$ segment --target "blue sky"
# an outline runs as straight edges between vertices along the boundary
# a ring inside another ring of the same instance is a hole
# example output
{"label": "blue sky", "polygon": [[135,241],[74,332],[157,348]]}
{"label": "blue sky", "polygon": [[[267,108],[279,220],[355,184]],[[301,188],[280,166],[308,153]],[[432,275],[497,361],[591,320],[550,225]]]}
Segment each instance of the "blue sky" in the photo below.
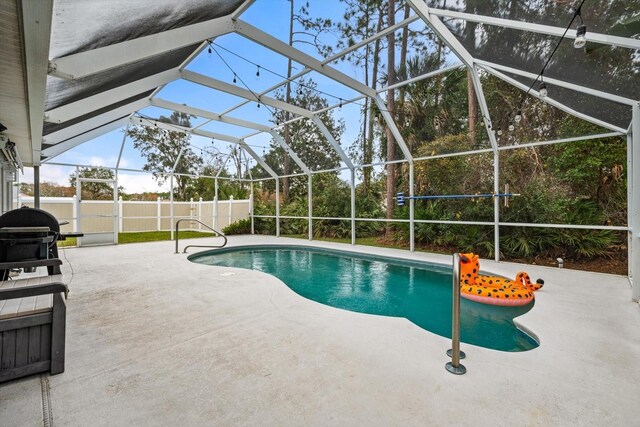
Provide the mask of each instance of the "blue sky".
{"label": "blue sky", "polygon": [[[206,49],[186,68],[231,83],[234,71],[253,92],[263,91],[284,79],[267,70],[286,76],[287,59],[236,34],[230,34],[215,39],[214,52],[208,53]],[[242,99],[206,88],[190,82],[180,80],[168,84],[156,97],[219,113],[239,103]],[[81,145],[55,158],[51,162],[98,166],[115,167],[124,133],[122,128]],[[240,18],[283,41],[288,42],[289,0],[257,0]],[[343,118],[348,125],[340,143],[346,148],[355,140],[359,131],[359,104],[334,110],[336,118]],[[122,172],[118,175],[126,192],[155,191],[159,188],[150,175]],[[337,0],[310,1],[310,11],[312,15],[340,19],[345,6]],[[255,102],[250,103],[230,113],[232,117],[268,124],[271,116],[266,107],[258,108]],[[318,85],[318,89],[340,98],[346,99],[356,96],[355,92],[314,72],[309,74]],[[41,180],[67,184],[69,175],[74,168],[44,164],[41,170]],[[124,168],[141,169],[145,161],[134,148],[131,140],[127,138],[120,165]],[[253,133],[250,129],[242,128],[213,121],[202,129],[238,137]],[[264,134],[246,140],[259,155],[268,150],[269,138]],[[331,64],[347,74],[363,80],[358,69],[346,61]],[[140,112],[148,116],[170,115],[170,111],[150,106]],[[196,147],[211,147],[212,141],[195,135],[191,144]],[[299,43],[294,46],[319,59],[323,59],[309,44]],[[222,152],[228,152],[228,143],[215,142],[215,147]],[[21,177],[21,181],[32,182],[31,169],[25,169],[25,175]],[[337,41],[335,34],[327,34],[324,41],[333,44]],[[256,77],[257,67],[243,58],[261,65],[260,76]],[[330,104],[338,103],[335,97],[325,96]],[[304,68],[294,62],[294,74]],[[192,125],[203,124],[204,119],[194,119]],[[296,1],[296,10],[303,2]],[[239,57],[228,51],[238,53]]]}

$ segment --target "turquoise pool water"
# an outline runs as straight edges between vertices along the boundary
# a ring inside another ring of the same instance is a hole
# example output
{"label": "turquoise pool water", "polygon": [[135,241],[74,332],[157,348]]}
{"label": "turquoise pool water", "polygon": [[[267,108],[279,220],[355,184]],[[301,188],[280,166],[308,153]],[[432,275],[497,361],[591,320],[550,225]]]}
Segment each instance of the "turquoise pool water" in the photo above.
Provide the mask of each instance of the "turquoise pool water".
{"label": "turquoise pool water", "polygon": [[[188,257],[191,261],[204,264],[243,268],[261,271],[276,276],[294,291],[304,297],[331,306],[357,312],[397,317],[404,317],[424,329],[442,336],[451,337],[452,273],[451,269],[428,263],[409,262],[392,258],[383,258],[316,248],[289,246],[246,246],[198,253]],[[461,299],[461,341],[501,351],[524,351],[537,347],[538,343],[515,326],[512,319],[530,310],[533,304],[521,307],[498,307]]]}

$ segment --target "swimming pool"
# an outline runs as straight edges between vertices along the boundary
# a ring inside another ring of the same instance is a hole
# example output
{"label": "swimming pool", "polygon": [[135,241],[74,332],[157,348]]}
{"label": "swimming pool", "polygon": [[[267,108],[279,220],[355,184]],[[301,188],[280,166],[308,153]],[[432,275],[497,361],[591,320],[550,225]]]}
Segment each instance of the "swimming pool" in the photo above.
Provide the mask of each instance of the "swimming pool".
{"label": "swimming pool", "polygon": [[[203,264],[253,269],[274,275],[301,296],[331,306],[357,312],[397,317],[404,317],[424,329],[445,337],[451,337],[451,327],[452,269],[440,265],[367,255],[349,252],[302,246],[261,246],[240,246],[197,253],[189,256],[189,260]],[[512,319],[529,311],[534,304],[518,307],[498,307],[461,299],[461,341],[503,351],[525,351],[539,346],[535,340],[516,327]]]}

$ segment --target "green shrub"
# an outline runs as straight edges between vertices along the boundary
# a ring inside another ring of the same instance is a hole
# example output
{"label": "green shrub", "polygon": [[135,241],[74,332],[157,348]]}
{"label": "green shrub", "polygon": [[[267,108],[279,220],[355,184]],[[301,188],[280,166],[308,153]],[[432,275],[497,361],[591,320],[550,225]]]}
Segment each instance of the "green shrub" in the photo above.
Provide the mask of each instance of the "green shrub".
{"label": "green shrub", "polygon": [[222,230],[225,235],[251,234],[251,221],[250,217],[245,219],[242,219],[230,224]]}

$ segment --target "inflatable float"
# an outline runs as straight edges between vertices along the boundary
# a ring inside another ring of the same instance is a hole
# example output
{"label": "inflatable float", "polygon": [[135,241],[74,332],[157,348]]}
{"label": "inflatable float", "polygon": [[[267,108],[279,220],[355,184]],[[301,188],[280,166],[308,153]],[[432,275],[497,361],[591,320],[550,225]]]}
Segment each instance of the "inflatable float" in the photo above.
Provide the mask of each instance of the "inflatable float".
{"label": "inflatable float", "polygon": [[534,292],[540,289],[544,284],[543,279],[538,279],[536,283],[532,283],[529,275],[525,272],[519,272],[514,281],[503,277],[480,275],[479,256],[472,253],[460,254],[460,275],[461,297],[481,303],[494,305],[509,306],[519,306],[529,304],[534,298]]}

